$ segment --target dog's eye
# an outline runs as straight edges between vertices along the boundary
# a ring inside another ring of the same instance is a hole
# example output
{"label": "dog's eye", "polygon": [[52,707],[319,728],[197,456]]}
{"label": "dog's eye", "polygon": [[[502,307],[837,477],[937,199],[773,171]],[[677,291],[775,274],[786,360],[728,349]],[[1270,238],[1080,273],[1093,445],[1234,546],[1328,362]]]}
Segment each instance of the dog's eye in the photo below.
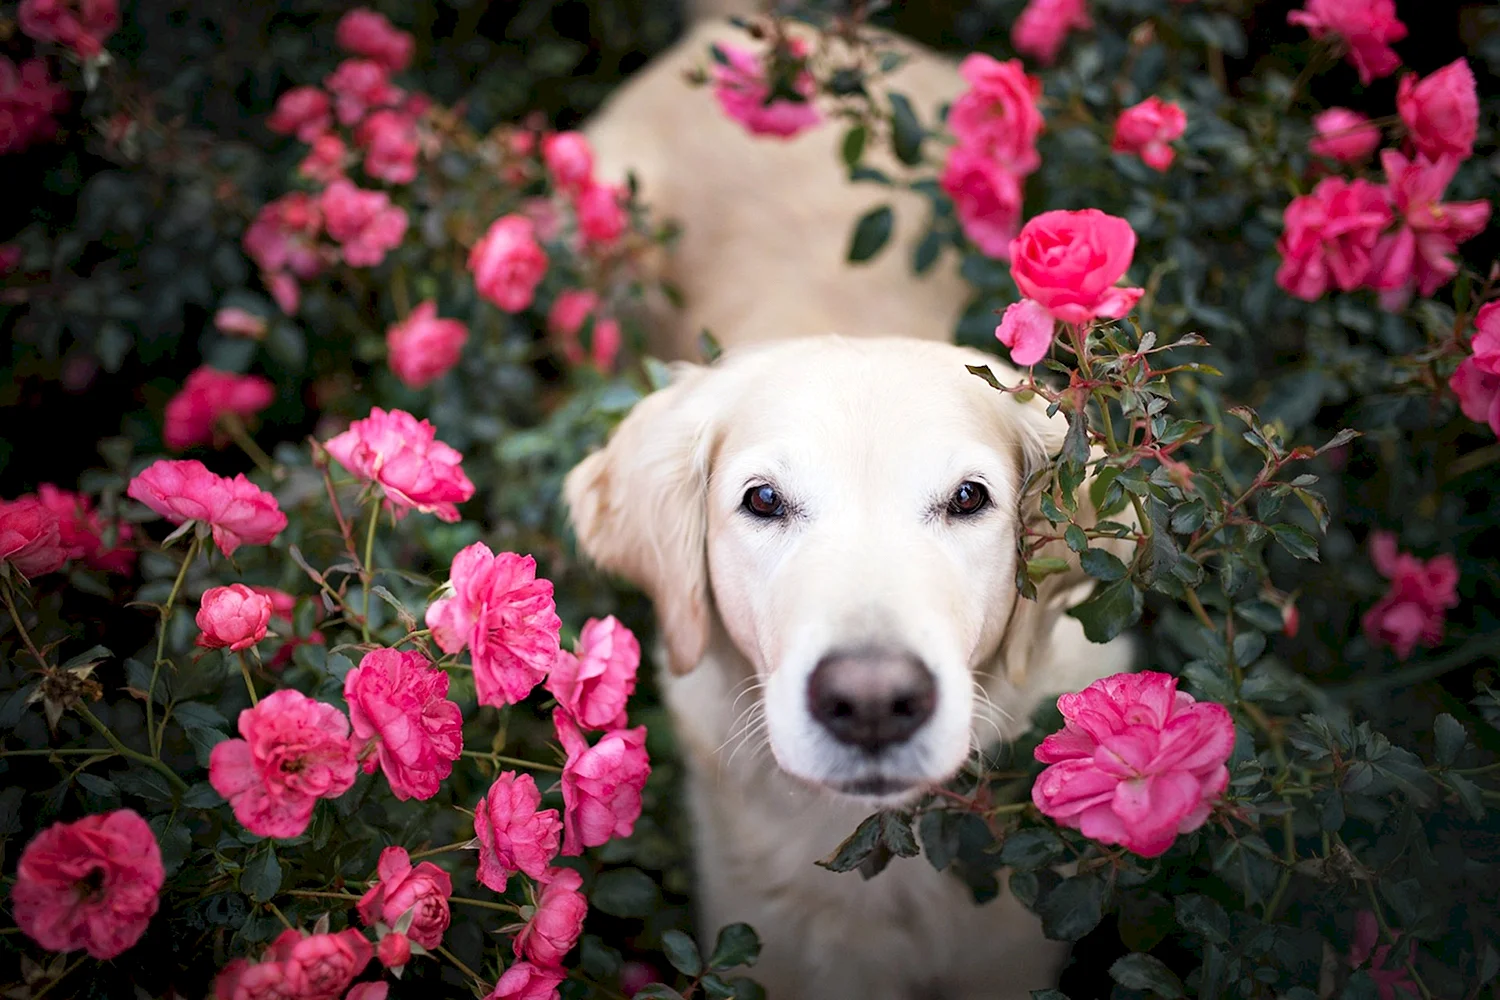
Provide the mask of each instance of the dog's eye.
{"label": "dog's eye", "polygon": [[947,508],[949,514],[961,517],[971,516],[979,512],[990,504],[990,496],[984,485],[971,481],[965,481],[959,485],[950,499]]}
{"label": "dog's eye", "polygon": [[786,513],[785,503],[775,489],[769,485],[762,485],[749,488],[742,499],[742,507],[759,518],[782,518]]}

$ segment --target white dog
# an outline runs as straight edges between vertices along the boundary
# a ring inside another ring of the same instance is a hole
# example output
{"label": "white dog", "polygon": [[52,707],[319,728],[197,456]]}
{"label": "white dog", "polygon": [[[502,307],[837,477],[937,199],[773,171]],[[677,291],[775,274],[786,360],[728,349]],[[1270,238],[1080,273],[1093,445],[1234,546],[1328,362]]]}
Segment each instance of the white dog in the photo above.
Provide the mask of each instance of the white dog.
{"label": "white dog", "polygon": [[[915,279],[899,246],[861,269],[842,262],[851,225],[880,195],[849,186],[840,171],[835,128],[783,142],[753,139],[720,115],[709,94],[684,87],[682,69],[701,61],[711,38],[734,39],[726,26],[701,26],[615,97],[588,131],[605,170],[635,170],[648,203],[683,222],[684,235],[666,270],[687,298],[683,315],[660,330],[660,349],[685,358],[698,330],[708,326],[730,350],[714,367],[679,364],[673,384],[640,402],[607,445],[568,475],[565,493],[581,548],[597,563],[647,590],[655,603],[667,655],[664,687],[689,768],[703,934],[737,920],[753,924],[765,945],[754,973],[774,1000],[969,1000],[1017,996],[1053,984],[1065,952],[1009,894],[976,908],[965,886],[919,859],[899,860],[872,880],[815,867],[874,808],[907,803],[956,774],[976,745],[1015,737],[1042,699],[1129,667],[1127,645],[1091,646],[1065,611],[1091,586],[1079,572],[1048,577],[1037,602],[1017,598],[1017,536],[1035,506],[1021,495],[1028,472],[1060,446],[1065,421],[989,388],[964,366],[988,363],[1003,381],[1019,376],[987,355],[946,344],[965,294],[951,268]],[[917,51],[894,84],[930,110],[962,89],[951,65]],[[907,200],[899,234],[909,243],[918,221]]]}

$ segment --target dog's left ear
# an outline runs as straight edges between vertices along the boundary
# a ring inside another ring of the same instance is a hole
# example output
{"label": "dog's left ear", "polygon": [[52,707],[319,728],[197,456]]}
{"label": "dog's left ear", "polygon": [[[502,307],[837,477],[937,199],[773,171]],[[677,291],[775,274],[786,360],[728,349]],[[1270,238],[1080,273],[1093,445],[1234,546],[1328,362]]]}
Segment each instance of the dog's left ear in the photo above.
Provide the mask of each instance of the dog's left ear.
{"label": "dog's left ear", "polygon": [[580,547],[596,564],[642,588],[654,603],[673,672],[683,674],[696,667],[707,646],[710,621],[706,560],[706,491],[713,420],[704,394],[697,391],[710,372],[702,366],[678,365],[672,384],[641,400],[618,427],[606,446],[573,468],[564,481],[564,496]]}

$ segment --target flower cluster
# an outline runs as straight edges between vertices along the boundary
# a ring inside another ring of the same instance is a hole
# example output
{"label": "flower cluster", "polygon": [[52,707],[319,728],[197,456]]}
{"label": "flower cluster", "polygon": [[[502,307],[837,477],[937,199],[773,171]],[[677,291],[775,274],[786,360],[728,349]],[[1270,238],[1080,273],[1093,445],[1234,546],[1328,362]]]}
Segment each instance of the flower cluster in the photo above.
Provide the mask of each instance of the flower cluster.
{"label": "flower cluster", "polygon": [[1377,570],[1391,581],[1389,592],[1367,611],[1363,619],[1363,629],[1372,643],[1391,647],[1400,659],[1408,659],[1418,644],[1433,646],[1442,641],[1446,612],[1458,606],[1458,568],[1452,556],[1440,555],[1424,562],[1411,554],[1398,551],[1395,536],[1385,532],[1376,532],[1371,539],[1372,560]]}
{"label": "flower cluster", "polygon": [[[0,564],[6,564],[26,578],[58,571],[71,560],[105,572],[128,575],[134,567],[135,551],[129,546],[134,534],[132,526],[122,521],[106,525],[88,497],[45,483],[39,486],[36,494],[23,496],[13,501],[0,500]],[[111,534],[114,543],[106,541]]]}

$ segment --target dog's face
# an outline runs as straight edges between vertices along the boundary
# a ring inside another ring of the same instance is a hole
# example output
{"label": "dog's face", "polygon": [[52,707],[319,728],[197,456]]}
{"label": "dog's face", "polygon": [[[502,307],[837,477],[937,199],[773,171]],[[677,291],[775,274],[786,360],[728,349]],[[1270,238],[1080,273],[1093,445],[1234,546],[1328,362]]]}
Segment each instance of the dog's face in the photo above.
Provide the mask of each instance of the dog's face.
{"label": "dog's face", "polygon": [[896,800],[951,777],[969,755],[976,722],[976,675],[992,668],[1018,609],[1014,581],[1021,501],[1028,463],[1056,446],[1059,429],[1039,408],[996,392],[964,368],[993,359],[957,347],[918,341],[816,338],[750,351],[714,369],[693,369],[637,407],[607,448],[571,473],[566,490],[581,544],[597,561],[647,588],[657,605],[674,670],[689,670],[703,654],[714,614],[761,682],[766,735],[778,766],[793,776],[847,794]]}

